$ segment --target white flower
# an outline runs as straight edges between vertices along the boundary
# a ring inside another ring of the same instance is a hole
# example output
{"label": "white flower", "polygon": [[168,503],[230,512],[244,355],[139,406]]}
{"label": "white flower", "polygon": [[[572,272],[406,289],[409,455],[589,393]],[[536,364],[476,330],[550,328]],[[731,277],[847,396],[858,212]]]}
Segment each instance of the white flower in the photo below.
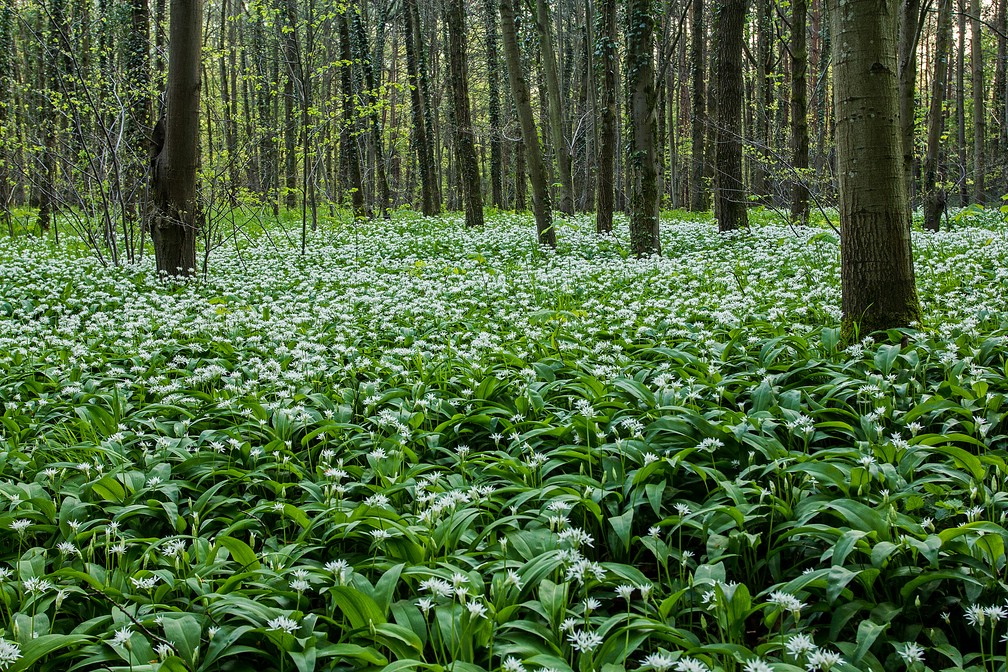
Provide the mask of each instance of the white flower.
{"label": "white flower", "polygon": [[8,641],[0,637],[0,670],[5,670],[16,662],[22,655],[19,647],[16,643]]}
{"label": "white flower", "polygon": [[430,598],[424,597],[418,600],[415,604],[423,611],[426,616],[430,611],[435,605],[434,601]]}
{"label": "white flower", "polygon": [[802,632],[791,636],[785,644],[785,648],[788,654],[796,658],[816,648],[814,643],[810,637]]}
{"label": "white flower", "polygon": [[1008,618],[1008,611],[1007,607],[996,605],[984,607],[984,612],[987,618],[988,618],[994,623],[1003,619]]}
{"label": "white flower", "polygon": [[627,584],[622,584],[617,586],[615,590],[617,596],[629,602],[629,600],[635,587]]}
{"label": "white flower", "polygon": [[282,631],[288,634],[292,634],[298,629],[299,625],[297,622],[290,618],[285,616],[278,616],[278,617],[271,619],[267,622],[267,626],[272,630]]}
{"label": "white flower", "polygon": [[782,609],[796,614],[807,605],[799,600],[796,596],[782,591],[775,591],[770,594],[769,602],[774,605]]}
{"label": "white flower", "polygon": [[18,519],[10,522],[10,528],[18,533],[18,534],[23,536],[27,530],[31,525],[31,521],[27,519]]}
{"label": "white flower", "polygon": [[682,657],[676,664],[674,669],[678,672],[709,672],[709,667],[701,661],[688,657]]}
{"label": "white flower", "polygon": [[896,651],[900,657],[908,667],[919,662],[923,662],[925,651],[921,646],[914,642],[909,642],[904,644],[902,648],[897,647]]}
{"label": "white flower", "polygon": [[673,666],[674,662],[670,655],[660,652],[655,652],[645,657],[642,661],[642,668],[649,668],[657,672],[666,672]]}
{"label": "white flower", "polygon": [[466,607],[469,613],[471,618],[486,618],[488,612],[487,607],[480,602],[474,600],[466,603]]}
{"label": "white flower", "polygon": [[602,643],[603,640],[601,636],[594,632],[589,630],[583,630],[581,631],[575,631],[568,633],[568,640],[575,650],[582,653],[587,653],[593,650]]}
{"label": "white flower", "polygon": [[522,662],[517,658],[513,656],[509,656],[502,662],[502,669],[506,672],[527,672]]}
{"label": "white flower", "polygon": [[836,665],[844,661],[839,653],[820,648],[809,654],[806,669],[810,672],[814,672],[818,670],[822,672],[826,672]]}
{"label": "white flower", "polygon": [[129,642],[133,634],[129,627],[125,626],[115,631],[114,635],[110,640],[110,644],[113,646],[124,646]]}
{"label": "white flower", "polygon": [[743,668],[743,672],[773,672],[773,668],[766,662],[759,658],[753,658],[746,662]]}
{"label": "white flower", "polygon": [[154,649],[158,656],[159,660],[163,661],[173,654],[173,649],[171,643],[162,642],[155,646]]}

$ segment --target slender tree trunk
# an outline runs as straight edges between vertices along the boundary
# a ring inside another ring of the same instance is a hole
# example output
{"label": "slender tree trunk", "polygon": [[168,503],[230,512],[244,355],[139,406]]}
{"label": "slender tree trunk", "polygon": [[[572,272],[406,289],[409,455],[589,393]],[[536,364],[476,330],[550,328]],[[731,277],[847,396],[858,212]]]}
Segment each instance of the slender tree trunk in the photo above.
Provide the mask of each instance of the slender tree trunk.
{"label": "slender tree trunk", "polygon": [[484,222],[482,197],[471,116],[468,83],[466,27],[463,0],[447,0],[445,20],[448,31],[448,54],[451,76],[452,103],[455,122],[455,136],[456,156],[465,207],[466,225],[470,227],[481,227]]}
{"label": "slender tree trunk", "polygon": [[944,105],[951,35],[951,0],[938,0],[938,13],[937,42],[935,52],[935,72],[932,84],[931,99],[929,111],[927,147],[923,169],[924,225],[926,230],[939,231],[941,216],[945,210],[946,195],[944,189],[939,187],[937,183],[938,164],[941,146],[941,137],[944,131]]}
{"label": "slender tree trunk", "polygon": [[375,175],[378,187],[378,196],[379,206],[382,217],[387,218],[390,198],[390,191],[385,166],[385,157],[383,143],[383,131],[380,114],[381,107],[379,97],[380,93],[367,43],[367,35],[359,12],[350,10],[349,22],[353,34],[354,60],[360,64],[365,91],[364,96],[368,102],[371,133],[369,139],[375,158]]}
{"label": "slender tree trunk", "polygon": [[971,85],[973,105],[973,149],[974,201],[979,204],[986,204],[985,172],[986,168],[985,155],[986,115],[984,81],[984,72],[982,56],[982,42],[980,14],[981,10],[980,0],[971,0],[971,66],[972,70]]}
{"label": "slender tree trunk", "polygon": [[297,160],[297,143],[298,125],[295,121],[295,100],[301,97],[300,92],[304,84],[300,64],[300,46],[298,42],[298,27],[297,4],[291,0],[283,4],[285,17],[278,25],[284,61],[282,66],[285,76],[284,95],[285,203],[288,210],[297,207],[297,187],[298,183]]}
{"label": "slender tree trunk", "polygon": [[199,161],[200,64],[202,47],[202,0],[171,0],[170,39],[164,145],[156,161],[154,180],[154,201],[156,212],[151,224],[151,235],[154,246],[157,270],[170,276],[189,275],[195,271],[195,240],[203,218],[197,192],[196,178]]}
{"label": "slender tree trunk", "polygon": [[[0,9],[0,128],[11,129],[16,128],[16,117],[13,111],[14,107],[13,87],[15,79],[12,75],[14,55],[14,28],[15,14],[12,3],[5,2]],[[0,226],[7,229],[13,236],[13,226],[10,213],[13,197],[12,174],[13,155],[14,151],[12,138],[15,134],[12,130],[0,134]]]}
{"label": "slender tree trunk", "polygon": [[[341,152],[348,174],[352,206],[355,217],[362,219],[366,216],[366,210],[360,158],[352,133],[355,122],[353,99],[353,80],[350,68],[344,66],[341,70],[341,95],[343,119],[340,141]],[[347,15],[344,13],[337,16],[337,29],[339,33],[340,57],[345,63],[351,61],[351,47]],[[348,8],[346,12],[354,11]]]}
{"label": "slender tree trunk", "polygon": [[618,64],[616,39],[617,29],[617,11],[616,0],[598,0],[598,25],[596,31],[597,76],[598,80],[600,117],[599,121],[598,182],[596,229],[599,234],[612,232],[615,191],[614,173],[617,138],[617,89],[616,85]]}
{"label": "slender tree trunk", "polygon": [[792,82],[791,91],[792,161],[796,174],[792,188],[791,217],[794,222],[804,225],[808,223],[810,206],[808,184],[809,146],[807,86],[808,52],[806,42],[807,11],[808,5],[807,0],[792,0],[792,15],[791,72]]}
{"label": "slender tree trunk", "polygon": [[558,209],[568,215],[573,213],[573,190],[570,152],[566,137],[565,125],[557,66],[557,60],[553,37],[551,11],[547,0],[536,0],[536,26],[539,39],[542,59],[541,63],[546,85],[548,116],[553,149],[558,169],[559,185]]}
{"label": "slender tree trunk", "polygon": [[770,193],[767,169],[770,163],[770,116],[772,112],[772,100],[773,54],[772,50],[773,30],[771,22],[771,0],[755,0],[757,13],[757,73],[755,87],[756,106],[754,112],[754,131],[757,155],[752,162],[752,192],[765,204],[769,201]]}
{"label": "slender tree trunk", "polygon": [[881,329],[906,327],[920,320],[920,307],[915,285],[908,210],[901,146],[896,49],[894,43],[894,4],[883,0],[829,0],[833,42],[838,45],[833,62],[841,231],[841,275],[843,330],[847,339]]}
{"label": "slender tree trunk", "polygon": [[957,131],[957,146],[961,175],[959,182],[959,205],[964,206],[968,203],[969,197],[968,179],[966,179],[969,174],[966,157],[965,90],[965,46],[966,24],[966,0],[958,0],[959,19],[958,26],[956,85],[957,94],[956,107]]}
{"label": "slender tree trunk", "polygon": [[[921,27],[922,11],[922,0],[902,0],[898,31],[898,60],[900,131],[902,143],[904,180],[906,180],[908,197],[913,198],[913,174],[916,109],[916,91],[918,64],[917,52]],[[930,0],[925,3],[930,6]]]}
{"label": "slender tree trunk", "polygon": [[630,118],[628,170],[630,186],[630,241],[632,252],[638,256],[662,253],[659,232],[659,209],[657,129],[654,60],[653,61],[655,20],[650,0],[628,0],[626,16],[627,24],[627,62],[626,66],[628,98],[627,108]]}
{"label": "slender tree trunk", "polygon": [[691,11],[691,106],[692,110],[691,131],[691,140],[692,152],[689,189],[690,193],[690,210],[695,212],[706,210],[709,204],[709,197],[704,180],[705,170],[705,137],[707,113],[706,106],[706,89],[705,66],[706,57],[705,12],[705,0],[692,0],[693,4]]}
{"label": "slender tree trunk", "polygon": [[721,233],[747,226],[747,201],[742,169],[742,97],[743,93],[742,60],[746,0],[726,0],[717,7],[714,15],[715,55],[715,97],[717,101],[715,159],[715,215]]}
{"label": "slender tree trunk", "polygon": [[238,163],[237,150],[237,90],[231,86],[234,81],[232,77],[235,68],[234,57],[235,51],[234,22],[229,14],[229,0],[222,0],[221,4],[218,48],[221,95],[223,115],[224,142],[227,153],[227,168],[228,180],[226,192],[230,207],[237,207],[237,167]]}
{"label": "slender tree trunk", "polygon": [[524,78],[517,36],[514,0],[500,0],[499,7],[501,19],[502,40],[508,67],[509,81],[521,129],[533,192],[533,208],[539,243],[555,249],[556,238],[553,226],[546,168],[533,116],[528,85]]}
{"label": "slender tree trunk", "polygon": [[997,132],[993,134],[991,153],[998,165],[991,167],[999,170],[1000,178],[994,188],[1003,193],[1008,192],[1008,163],[1003,156],[1008,150],[1008,124],[1006,124],[1006,98],[1008,98],[1006,70],[1008,66],[1008,8],[1007,0],[997,0],[994,22],[998,29],[997,38],[997,54],[993,87],[993,115],[997,128]]}
{"label": "slender tree trunk", "polygon": [[420,21],[416,4],[417,0],[405,0],[403,9],[405,46],[411,91],[411,100],[413,116],[414,144],[417,152],[421,183],[422,211],[424,215],[431,216],[438,214],[441,209],[438,187],[433,145],[428,118],[429,98],[424,94],[427,88],[424,83],[426,77]]}
{"label": "slender tree trunk", "polygon": [[503,183],[502,117],[500,96],[499,71],[500,67],[497,11],[493,0],[484,0],[483,7],[485,18],[485,39],[488,93],[488,117],[490,125],[489,131],[491,196],[494,207],[504,208]]}

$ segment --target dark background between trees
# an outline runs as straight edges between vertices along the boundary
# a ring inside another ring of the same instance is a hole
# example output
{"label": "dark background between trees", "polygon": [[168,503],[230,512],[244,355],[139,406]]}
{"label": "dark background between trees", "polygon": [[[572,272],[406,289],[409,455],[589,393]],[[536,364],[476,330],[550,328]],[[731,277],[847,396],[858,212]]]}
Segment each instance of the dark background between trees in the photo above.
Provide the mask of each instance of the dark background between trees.
{"label": "dark background between trees", "polygon": [[[540,243],[555,244],[551,213],[595,212],[598,232],[611,230],[613,210],[629,212],[634,253],[659,253],[658,208],[713,209],[722,231],[744,226],[750,204],[766,205],[800,225],[818,208],[839,206],[838,141],[829,4],[826,0],[365,0],[62,0],[5,0],[0,11],[0,216],[13,233],[12,213],[30,205],[35,227],[71,226],[110,264],[131,262],[142,252],[144,236],[185,238],[189,252],[157,261],[168,272],[193,266],[196,233],[210,250],[240,205],[269,216],[294,214],[305,232],[325,215],[385,216],[391,208],[409,206],[428,214],[460,209],[477,226],[485,208],[535,211]],[[882,135],[859,152],[895,155],[901,179],[897,219],[909,218],[908,208],[923,207],[928,228],[937,229],[947,205],[998,204],[1006,186],[1006,0],[904,0],[884,18],[891,53],[876,62],[896,89],[892,139]],[[202,44],[202,58],[187,60],[189,82],[169,86],[169,42]],[[865,35],[883,3],[875,1],[846,30]],[[185,157],[170,156],[185,125],[198,127]],[[157,121],[187,101],[188,122]],[[178,182],[178,175],[198,169],[197,193]],[[169,31],[169,16],[185,17]]]}

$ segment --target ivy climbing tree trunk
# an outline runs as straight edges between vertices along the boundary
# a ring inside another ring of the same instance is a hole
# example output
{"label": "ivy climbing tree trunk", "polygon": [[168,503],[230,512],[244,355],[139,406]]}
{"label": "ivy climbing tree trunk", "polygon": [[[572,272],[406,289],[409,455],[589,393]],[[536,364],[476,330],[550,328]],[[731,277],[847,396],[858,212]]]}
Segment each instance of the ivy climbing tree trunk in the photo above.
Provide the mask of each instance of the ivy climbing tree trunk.
{"label": "ivy climbing tree trunk", "polygon": [[630,188],[630,241],[632,253],[639,256],[662,253],[659,232],[659,209],[657,127],[654,56],[654,34],[655,20],[651,0],[628,0],[626,12],[627,58],[626,71],[630,125],[629,154],[627,162]]}
{"label": "ivy climbing tree trunk", "polygon": [[894,23],[895,4],[886,0],[828,0],[833,42],[837,47],[833,59],[837,161],[841,230],[841,275],[843,331],[847,340],[880,329],[908,326],[920,319],[920,306],[915,284],[909,223],[909,207],[903,170]]}
{"label": "ivy climbing tree trunk", "polygon": [[[501,24],[502,41],[507,62],[509,81],[521,129],[529,175],[532,187],[533,211],[536,223],[538,240],[541,245],[556,248],[556,237],[553,225],[546,167],[533,115],[528,84],[525,79],[521,65],[521,58],[517,36],[514,0],[500,0],[499,5]],[[516,179],[525,179],[519,174]]]}
{"label": "ivy climbing tree trunk", "polygon": [[164,144],[155,161],[154,182],[154,213],[151,223],[151,234],[158,272],[172,276],[189,275],[195,271],[195,241],[204,217],[198,198],[196,178],[199,161],[199,119],[201,75],[202,27],[202,0],[170,0],[170,34]]}

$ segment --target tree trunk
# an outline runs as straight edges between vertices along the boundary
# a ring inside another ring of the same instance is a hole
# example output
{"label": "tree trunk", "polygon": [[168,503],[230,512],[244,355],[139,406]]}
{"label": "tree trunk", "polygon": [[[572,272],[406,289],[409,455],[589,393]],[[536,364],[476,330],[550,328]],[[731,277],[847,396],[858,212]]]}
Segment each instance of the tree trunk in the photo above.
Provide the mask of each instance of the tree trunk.
{"label": "tree trunk", "polygon": [[1003,194],[1008,192],[1008,164],[1005,160],[1004,155],[1008,150],[1008,124],[1006,124],[1006,104],[1008,80],[1006,76],[1008,68],[1008,34],[1004,31],[1008,30],[1008,2],[1004,0],[997,0],[994,22],[998,29],[997,38],[997,53],[993,86],[993,114],[997,128],[997,132],[992,139],[992,155],[999,165],[991,167],[999,170],[1000,178],[999,183],[993,187]]}
{"label": "tree trunk", "polygon": [[772,49],[773,31],[771,21],[771,0],[756,0],[757,18],[757,73],[755,87],[756,106],[754,112],[754,131],[757,155],[752,162],[752,192],[765,204],[769,202],[770,192],[767,170],[770,163],[770,149],[771,145],[770,128],[770,116],[772,112],[773,53]]}
{"label": "tree trunk", "polygon": [[692,0],[693,4],[691,12],[691,106],[692,110],[691,131],[691,139],[692,153],[689,183],[690,199],[690,210],[696,212],[708,209],[709,199],[704,179],[705,171],[704,157],[706,120],[707,116],[706,108],[705,47],[706,43],[705,26],[705,0]]}
{"label": "tree trunk", "polygon": [[940,219],[945,210],[946,197],[944,189],[937,185],[937,173],[942,134],[944,130],[944,105],[951,35],[951,0],[939,0],[938,11],[937,43],[935,53],[935,72],[932,84],[931,99],[929,111],[927,147],[923,169],[923,179],[922,194],[924,198],[924,229],[938,231],[940,227]]}
{"label": "tree trunk", "polygon": [[899,20],[898,51],[899,102],[900,116],[900,131],[903,156],[902,162],[908,197],[913,198],[913,170],[916,110],[915,106],[918,64],[917,51],[922,21],[922,13],[921,0],[902,0]]}
{"label": "tree trunk", "polygon": [[596,63],[598,80],[600,117],[599,122],[598,183],[596,231],[601,234],[612,232],[615,191],[614,169],[617,138],[617,89],[616,84],[618,63],[616,39],[617,29],[617,13],[616,0],[599,0],[595,50],[597,55]]}
{"label": "tree trunk", "polygon": [[[350,67],[342,67],[341,72],[341,95],[343,119],[340,140],[341,153],[348,171],[349,187],[353,212],[356,218],[363,219],[366,215],[366,210],[360,158],[353,133],[355,121],[353,98],[353,79]],[[345,13],[336,16],[339,34],[340,56],[345,63],[351,62],[351,50],[348,20]]]}
{"label": "tree trunk", "polygon": [[451,86],[455,129],[456,158],[463,195],[466,223],[467,227],[481,227],[484,222],[482,197],[471,116],[468,83],[466,28],[463,0],[447,0],[445,19],[448,32],[448,54],[451,77]]}
{"label": "tree trunk", "polygon": [[168,63],[164,146],[157,157],[154,176],[154,203],[156,211],[151,223],[151,235],[154,246],[157,270],[170,276],[189,275],[195,271],[195,240],[203,218],[197,191],[196,178],[199,161],[199,145],[200,65],[202,45],[202,0],[171,0],[170,21],[170,45]]}
{"label": "tree trunk", "polygon": [[627,80],[630,146],[627,164],[630,187],[630,242],[632,252],[638,256],[662,253],[659,232],[659,206],[656,102],[653,51],[655,17],[649,0],[628,0],[626,16],[627,24]]}
{"label": "tree trunk", "polygon": [[984,88],[984,72],[982,56],[982,42],[980,14],[981,10],[980,0],[971,0],[970,14],[971,18],[971,67],[972,71],[971,84],[973,107],[973,149],[974,201],[979,204],[986,204],[985,171],[985,157],[986,114]]}
{"label": "tree trunk", "polygon": [[229,0],[222,0],[221,4],[218,48],[222,111],[223,117],[224,142],[227,153],[227,173],[228,177],[226,191],[230,207],[237,207],[237,167],[238,163],[237,150],[237,89],[230,85],[234,82],[235,58],[234,21],[229,12]]}
{"label": "tree trunk", "polygon": [[968,181],[966,177],[968,173],[966,157],[965,96],[965,46],[966,24],[966,0],[958,0],[958,8],[959,12],[956,73],[956,89],[957,93],[956,108],[957,130],[957,149],[961,173],[963,177],[959,180],[959,206],[965,206],[969,199]]}
{"label": "tree trunk", "polygon": [[[12,75],[14,50],[13,31],[15,14],[11,3],[5,2],[0,9],[0,128],[15,128],[15,116],[12,112],[13,104],[13,79]],[[13,226],[10,212],[13,194],[11,169],[13,150],[11,138],[15,133],[5,133],[0,136],[0,226],[7,229],[13,236]]]}
{"label": "tree trunk", "polygon": [[792,162],[796,174],[792,187],[791,217],[794,222],[803,225],[808,223],[810,206],[808,183],[809,149],[807,86],[808,52],[806,42],[807,0],[792,0],[791,76],[792,80],[791,94]]}
{"label": "tree trunk", "polygon": [[539,244],[556,248],[556,237],[552,222],[552,217],[545,164],[533,116],[528,85],[524,78],[517,36],[514,3],[518,0],[500,0],[499,7],[501,19],[502,40],[508,67],[509,82],[520,124],[533,194],[533,208]]}
{"label": "tree trunk", "polygon": [[567,214],[573,214],[573,190],[571,170],[571,158],[565,131],[565,125],[558,73],[556,52],[554,46],[551,13],[548,0],[536,0],[536,26],[539,39],[542,59],[541,63],[546,85],[548,116],[553,148],[559,175],[559,210]]}
{"label": "tree trunk", "polygon": [[717,103],[715,157],[715,216],[718,222],[719,231],[723,232],[745,227],[747,223],[747,202],[742,170],[742,97],[743,93],[742,60],[745,16],[747,0],[726,0],[717,7],[714,15],[715,55],[716,62],[714,75],[715,95]]}
{"label": "tree trunk", "polygon": [[837,158],[841,228],[841,275],[843,331],[847,339],[882,329],[906,327],[920,320],[920,305],[915,285],[908,208],[902,158],[894,23],[894,4],[883,0],[829,0],[833,41],[837,46],[833,60]]}
{"label": "tree trunk", "polygon": [[485,40],[488,92],[488,117],[490,126],[489,130],[491,199],[494,207],[504,208],[503,179],[502,119],[500,96],[499,73],[500,66],[499,55],[497,13],[493,0],[484,0],[483,6],[485,17]]}
{"label": "tree trunk", "polygon": [[429,98],[425,95],[427,88],[424,83],[426,65],[423,56],[423,46],[419,15],[415,0],[406,0],[403,7],[405,45],[411,93],[411,102],[413,118],[414,144],[417,152],[421,183],[422,211],[424,215],[431,216],[438,214],[441,209],[435,165],[434,151],[428,118]]}
{"label": "tree trunk", "polygon": [[368,47],[366,34],[360,13],[351,11],[348,19],[352,33],[352,41],[354,60],[359,63],[365,90],[363,95],[368,102],[370,125],[369,143],[375,158],[375,173],[378,189],[377,199],[382,217],[387,219],[390,196],[390,190],[385,168],[385,161],[382,126],[380,114],[381,108],[380,94],[374,71],[372,60]]}

